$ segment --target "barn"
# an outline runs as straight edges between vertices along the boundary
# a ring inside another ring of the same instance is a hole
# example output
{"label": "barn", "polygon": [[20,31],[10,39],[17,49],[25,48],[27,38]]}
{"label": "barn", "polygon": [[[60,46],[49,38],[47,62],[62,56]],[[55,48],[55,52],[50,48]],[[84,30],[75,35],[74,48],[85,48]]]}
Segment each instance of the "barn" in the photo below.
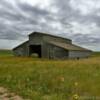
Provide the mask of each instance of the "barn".
{"label": "barn", "polygon": [[29,40],[19,45],[13,49],[13,52],[15,56],[31,56],[35,54],[38,54],[36,55],[40,58],[57,59],[62,59],[75,58],[77,59],[82,58],[86,58],[90,56],[92,51],[85,48],[83,48],[72,43],[72,40],[58,36],[53,35],[39,32],[34,32],[29,35]]}

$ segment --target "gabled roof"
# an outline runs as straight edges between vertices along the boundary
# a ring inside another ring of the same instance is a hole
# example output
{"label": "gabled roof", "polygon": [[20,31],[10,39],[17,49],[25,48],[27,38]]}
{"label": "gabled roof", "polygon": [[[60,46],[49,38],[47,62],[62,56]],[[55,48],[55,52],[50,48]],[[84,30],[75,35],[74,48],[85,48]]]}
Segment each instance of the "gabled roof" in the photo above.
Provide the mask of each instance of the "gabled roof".
{"label": "gabled roof", "polygon": [[60,42],[52,41],[48,41],[48,43],[49,43],[56,46],[63,48],[67,50],[78,51],[92,51],[85,48],[83,48],[74,44],[69,44]]}
{"label": "gabled roof", "polygon": [[29,36],[33,34],[39,34],[43,35],[50,36],[57,38],[61,38],[66,40],[73,41],[71,39],[65,38],[58,35],[51,34],[39,32],[33,32],[29,34]]}
{"label": "gabled roof", "polygon": [[[78,46],[74,44],[71,44],[70,42],[70,44],[62,42],[54,41],[45,41],[48,43],[62,48],[67,50],[78,51],[90,51],[90,52],[92,51],[85,48]],[[29,34],[29,36],[33,34],[40,34],[50,36],[55,37],[58,38],[56,37],[60,38],[71,41],[70,39],[65,38],[58,36],[45,33],[36,32],[32,32],[34,33]],[[30,40],[26,41],[19,45],[12,50],[14,50],[19,47],[23,45],[24,44],[30,42],[28,41]]]}

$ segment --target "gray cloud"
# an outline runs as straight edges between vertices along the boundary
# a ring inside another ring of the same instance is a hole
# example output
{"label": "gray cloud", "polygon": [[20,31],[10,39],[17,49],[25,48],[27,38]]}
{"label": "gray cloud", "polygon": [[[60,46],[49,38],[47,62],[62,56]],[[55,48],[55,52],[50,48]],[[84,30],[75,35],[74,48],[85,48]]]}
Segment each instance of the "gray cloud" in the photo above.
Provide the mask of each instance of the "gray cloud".
{"label": "gray cloud", "polygon": [[[91,46],[100,43],[100,32],[99,34],[100,28],[100,9],[98,5],[95,7],[96,4],[100,2],[96,2],[99,0],[88,0],[84,2],[83,0],[60,0],[56,0],[54,1],[52,0],[51,4],[46,8],[42,8],[38,5],[39,6],[35,5],[33,6],[25,2],[21,2],[20,0],[13,0],[13,2],[9,2],[6,0],[0,0],[0,39],[18,40],[22,40],[27,39],[28,32],[29,33],[33,31],[49,32],[52,34],[57,34],[61,36],[65,36],[74,40],[74,42],[78,43],[80,45],[84,45],[88,47],[93,49],[97,48],[98,49],[96,46],[90,47],[91,44]],[[90,6],[89,8],[87,7],[90,2]]]}

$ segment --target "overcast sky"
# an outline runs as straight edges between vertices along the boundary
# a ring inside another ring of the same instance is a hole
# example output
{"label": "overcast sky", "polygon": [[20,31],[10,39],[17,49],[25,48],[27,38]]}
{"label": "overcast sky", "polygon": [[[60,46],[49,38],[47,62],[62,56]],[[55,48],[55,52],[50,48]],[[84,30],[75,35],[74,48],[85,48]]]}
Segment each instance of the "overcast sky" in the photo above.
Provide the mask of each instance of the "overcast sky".
{"label": "overcast sky", "polygon": [[17,45],[23,41],[27,40],[27,35],[32,32],[34,31],[47,32],[47,33],[60,35],[60,36],[72,39],[74,43],[75,43],[81,46],[94,50],[99,50],[100,52],[100,0],[0,0],[0,47],[1,49],[5,48],[10,49],[8,48],[12,48]]}

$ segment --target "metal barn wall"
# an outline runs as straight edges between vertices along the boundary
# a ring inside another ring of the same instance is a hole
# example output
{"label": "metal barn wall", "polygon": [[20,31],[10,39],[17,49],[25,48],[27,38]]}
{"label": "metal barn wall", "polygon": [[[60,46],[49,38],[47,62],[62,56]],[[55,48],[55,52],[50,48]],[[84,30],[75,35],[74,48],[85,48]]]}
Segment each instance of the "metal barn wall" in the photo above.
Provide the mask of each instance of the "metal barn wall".
{"label": "metal barn wall", "polygon": [[31,34],[29,37],[29,45],[41,45],[41,57],[43,58],[47,58],[47,48],[44,41],[43,40],[43,36],[40,34]]}
{"label": "metal barn wall", "polygon": [[57,46],[52,46],[49,44],[46,43],[49,41],[57,41],[62,42],[71,43],[71,41],[66,39],[65,40],[61,38],[58,38],[51,36],[40,34],[31,34],[29,37],[29,45],[39,45],[40,44],[42,48],[41,50],[42,54],[42,58],[50,58],[50,56],[53,56],[55,58],[60,58],[58,57],[64,58],[68,58],[68,55],[66,55],[66,51],[64,49],[56,47]]}
{"label": "metal barn wall", "polygon": [[48,51],[47,49],[48,53],[47,55],[49,56],[46,58],[53,59],[60,59],[58,58],[63,59],[68,58],[68,51],[62,48],[52,45],[48,44]]}
{"label": "metal barn wall", "polygon": [[34,45],[38,44],[36,45],[41,44],[43,43],[43,41],[42,36],[39,34],[33,34],[29,36],[29,44],[31,45],[34,44],[32,45],[36,44]]}
{"label": "metal barn wall", "polygon": [[59,37],[54,37],[56,36],[47,35],[38,33],[34,33],[30,35],[29,34],[29,39],[30,43],[34,43],[32,42],[37,43],[37,42],[42,43],[44,40],[44,42],[47,41],[45,42],[52,41],[56,41],[61,42],[70,43],[71,45],[72,41],[70,39],[66,39]]}
{"label": "metal barn wall", "polygon": [[42,58],[48,58],[48,47],[47,43],[43,42],[42,45]]}
{"label": "metal barn wall", "polygon": [[15,49],[12,51],[14,51],[14,55],[19,56],[29,56],[29,43],[28,42],[21,45]]}
{"label": "metal barn wall", "polygon": [[89,56],[90,56],[91,52],[87,51],[69,51],[69,58],[85,58]]}

